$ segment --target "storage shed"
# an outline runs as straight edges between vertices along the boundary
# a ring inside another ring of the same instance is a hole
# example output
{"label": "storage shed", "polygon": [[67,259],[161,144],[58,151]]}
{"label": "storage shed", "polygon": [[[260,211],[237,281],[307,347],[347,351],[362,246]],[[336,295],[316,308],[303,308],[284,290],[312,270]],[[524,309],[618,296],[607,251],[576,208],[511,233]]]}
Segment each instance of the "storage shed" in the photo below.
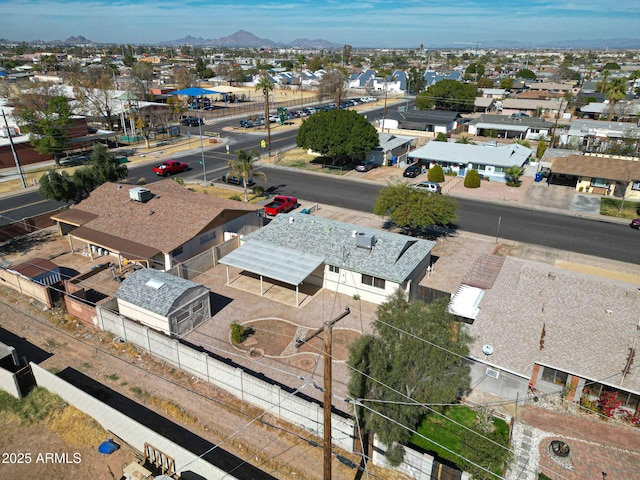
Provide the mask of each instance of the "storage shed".
{"label": "storage shed", "polygon": [[210,318],[211,312],[208,288],[198,284],[155,269],[141,269],[126,278],[116,293],[116,297],[120,314],[171,336],[182,336],[195,328],[206,320]]}

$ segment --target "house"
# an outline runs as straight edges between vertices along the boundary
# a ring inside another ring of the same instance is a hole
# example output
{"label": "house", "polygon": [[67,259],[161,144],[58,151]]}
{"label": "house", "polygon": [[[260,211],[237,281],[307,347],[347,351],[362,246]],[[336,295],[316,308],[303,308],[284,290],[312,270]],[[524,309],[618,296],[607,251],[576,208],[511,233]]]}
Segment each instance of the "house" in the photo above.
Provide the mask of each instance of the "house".
{"label": "house", "polygon": [[501,138],[530,139],[537,139],[549,137],[554,126],[553,123],[537,117],[530,117],[516,114],[512,116],[488,114],[483,114],[475,118],[468,123],[468,134],[475,136],[485,136]]}
{"label": "house", "polygon": [[508,98],[503,100],[502,101],[502,113],[508,115],[520,113],[524,113],[533,116],[538,112],[553,117],[560,114],[566,107],[566,101],[558,99],[550,100],[524,99],[514,98],[516,99]]}
{"label": "house", "polygon": [[469,287],[483,293],[466,294],[466,301],[457,293],[452,297],[453,313],[466,318],[468,332],[473,339],[468,355],[475,360],[472,370],[472,383],[475,387],[512,400],[525,397],[529,385],[538,391],[563,396],[568,400],[578,402],[583,396],[591,399],[599,397],[605,392],[617,392],[623,408],[632,413],[638,412],[640,400],[640,369],[632,367],[633,355],[640,344],[637,307],[640,300],[638,284],[624,282],[622,273],[617,280],[605,279],[552,266],[509,257],[486,255],[473,264],[461,287]]}
{"label": "house", "polygon": [[209,296],[210,292],[208,288],[199,284],[153,269],[142,269],[132,273],[122,283],[115,295],[119,313],[142,324],[165,333],[170,336],[183,336],[211,317],[211,310]]}
{"label": "house", "polygon": [[260,276],[261,284],[263,276],[295,287],[296,293],[303,281],[335,292],[357,297],[372,303],[381,304],[398,289],[408,292],[412,284],[423,278],[430,263],[434,242],[389,232],[331,220],[307,214],[297,213],[276,216],[269,224],[245,237],[241,246],[221,259],[220,263]]}
{"label": "house", "polygon": [[261,227],[262,219],[258,214],[259,207],[238,201],[216,198],[192,192],[172,180],[168,179],[151,184],[144,188],[127,186],[109,182],[98,187],[85,200],[51,217],[58,225],[60,234],[68,236],[72,251],[79,251],[92,258],[99,256],[111,257],[121,268],[123,263],[137,262],[147,267],[163,270],[168,269],[216,246],[233,236]]}
{"label": "house", "polygon": [[577,192],[591,193],[610,196],[632,200],[640,201],[640,162],[627,157],[627,158],[572,154],[567,157],[560,157],[553,160],[550,169],[549,183],[555,183],[560,179],[559,183],[568,184],[575,187]]}
{"label": "house", "polygon": [[347,81],[348,87],[350,89],[362,89],[373,88],[373,81],[376,76],[376,70],[368,69],[360,73],[355,73],[350,76]]}
{"label": "house", "polygon": [[389,166],[395,164],[398,158],[407,154],[411,148],[412,144],[416,141],[417,137],[402,136],[385,133],[379,133],[379,146],[366,155],[366,161],[372,161],[375,165],[384,166]]}
{"label": "house", "polygon": [[408,158],[410,162],[419,162],[430,168],[439,164],[444,170],[454,172],[459,176],[465,176],[469,170],[474,169],[484,177],[494,181],[506,181],[504,169],[514,166],[523,167],[529,160],[532,150],[519,144],[513,144],[501,146],[493,145],[479,145],[432,141],[409,153]]}
{"label": "house", "polygon": [[613,121],[602,121],[586,119],[578,119],[571,122],[568,131],[559,135],[560,144],[564,146],[568,146],[582,149],[587,152],[595,152],[605,150],[611,146],[621,141],[625,138],[640,137],[640,126],[634,123],[629,123]]}
{"label": "house", "polygon": [[440,133],[448,134],[457,127],[459,121],[462,117],[458,112],[454,112],[442,110],[411,110],[407,111],[390,111],[384,121],[384,129],[395,129],[416,130],[430,132],[435,134]]}
{"label": "house", "polygon": [[425,88],[427,88],[442,80],[451,80],[462,81],[463,72],[457,71],[448,71],[441,73],[439,73],[434,70],[426,70],[423,75],[425,82]]}

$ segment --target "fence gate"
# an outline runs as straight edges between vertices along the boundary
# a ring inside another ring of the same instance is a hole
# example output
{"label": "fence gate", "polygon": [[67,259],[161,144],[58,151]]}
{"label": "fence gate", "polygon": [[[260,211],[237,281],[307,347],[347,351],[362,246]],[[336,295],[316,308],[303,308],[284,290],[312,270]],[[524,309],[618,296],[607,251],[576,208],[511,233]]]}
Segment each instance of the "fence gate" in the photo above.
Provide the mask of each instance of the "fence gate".
{"label": "fence gate", "polygon": [[16,372],[15,375],[19,390],[22,397],[26,396],[35,385],[36,387],[36,382],[30,365],[27,365]]}

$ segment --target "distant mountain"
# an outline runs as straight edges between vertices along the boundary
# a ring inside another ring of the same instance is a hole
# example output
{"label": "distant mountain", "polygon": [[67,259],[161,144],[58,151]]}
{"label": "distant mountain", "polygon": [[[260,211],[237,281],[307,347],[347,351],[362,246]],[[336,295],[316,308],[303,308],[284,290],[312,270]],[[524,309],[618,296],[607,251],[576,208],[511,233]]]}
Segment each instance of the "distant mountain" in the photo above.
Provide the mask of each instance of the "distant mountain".
{"label": "distant mountain", "polygon": [[81,35],[79,36],[72,36],[68,38],[63,42],[61,43],[68,44],[85,44],[83,45],[95,43]]}
{"label": "distant mountain", "polygon": [[196,38],[189,35],[180,39],[164,42],[161,43],[164,45],[181,45],[204,46],[233,47],[264,47],[268,48],[287,47],[292,48],[296,47],[301,48],[342,48],[341,44],[334,43],[320,39],[313,40],[303,39],[297,39],[287,44],[273,41],[269,39],[262,39],[249,32],[240,30],[231,35],[215,39],[204,39],[200,37]]}
{"label": "distant mountain", "polygon": [[[577,50],[603,50],[608,49],[617,50],[636,49],[640,48],[640,38],[618,38],[616,39],[584,39],[560,41],[556,40],[554,41],[526,42],[514,40],[494,40],[483,42],[478,42],[477,47],[480,50],[493,49],[520,49],[524,50],[547,49],[564,50],[568,49]],[[454,48],[461,49],[465,48],[471,50],[477,48],[474,44],[470,43],[464,47],[458,43],[454,42],[446,44],[431,45],[427,48],[432,48],[436,49],[443,48]]]}

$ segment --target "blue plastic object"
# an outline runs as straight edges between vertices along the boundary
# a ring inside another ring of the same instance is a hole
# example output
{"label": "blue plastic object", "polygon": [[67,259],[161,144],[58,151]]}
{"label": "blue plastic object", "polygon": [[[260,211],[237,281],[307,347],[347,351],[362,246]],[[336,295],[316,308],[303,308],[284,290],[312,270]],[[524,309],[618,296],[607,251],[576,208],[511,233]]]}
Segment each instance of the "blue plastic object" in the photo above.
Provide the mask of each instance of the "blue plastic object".
{"label": "blue plastic object", "polygon": [[113,453],[119,449],[120,447],[119,445],[113,442],[113,438],[112,440],[111,438],[101,444],[98,449],[99,453],[105,454],[108,455]]}

